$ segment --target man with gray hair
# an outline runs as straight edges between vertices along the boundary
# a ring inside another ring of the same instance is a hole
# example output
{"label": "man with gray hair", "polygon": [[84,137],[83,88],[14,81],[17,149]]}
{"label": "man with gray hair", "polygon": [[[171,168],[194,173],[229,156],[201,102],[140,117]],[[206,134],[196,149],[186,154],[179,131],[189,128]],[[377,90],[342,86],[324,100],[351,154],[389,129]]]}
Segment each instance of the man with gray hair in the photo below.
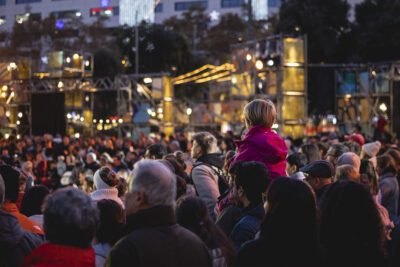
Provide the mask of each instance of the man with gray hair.
{"label": "man with gray hair", "polygon": [[349,165],[353,166],[358,176],[359,176],[361,161],[359,156],[353,152],[345,152],[339,157],[337,163],[337,167],[344,165]]}
{"label": "man with gray hair", "polygon": [[176,190],[176,176],[165,166],[161,162],[153,160],[143,160],[136,163],[134,169],[129,187],[129,192],[126,196],[126,234],[124,238],[118,242],[111,252],[106,264],[106,266],[208,266],[211,264],[207,248],[203,242],[193,233],[180,226],[176,222],[174,209]]}

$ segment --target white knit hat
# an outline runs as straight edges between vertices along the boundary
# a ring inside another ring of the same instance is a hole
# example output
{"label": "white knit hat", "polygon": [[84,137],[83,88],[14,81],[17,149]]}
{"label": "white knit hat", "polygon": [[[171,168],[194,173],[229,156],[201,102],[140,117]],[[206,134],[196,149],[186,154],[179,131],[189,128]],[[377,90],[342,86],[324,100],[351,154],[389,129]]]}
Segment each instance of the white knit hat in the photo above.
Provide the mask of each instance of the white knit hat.
{"label": "white knit hat", "polygon": [[95,187],[97,190],[102,189],[109,189],[114,187],[107,185],[100,176],[100,174],[101,168],[97,170],[94,175],[94,183]]}
{"label": "white knit hat", "polygon": [[124,205],[122,201],[118,196],[118,189],[114,187],[110,186],[104,182],[100,176],[100,172],[101,168],[95,172],[94,177],[95,191],[91,194],[91,198],[95,201],[99,201],[103,199],[108,199],[113,200],[123,207],[124,209]]}
{"label": "white knit hat", "polygon": [[362,146],[362,150],[370,157],[375,157],[378,153],[381,147],[381,143],[379,141],[375,141],[377,142],[368,143]]}

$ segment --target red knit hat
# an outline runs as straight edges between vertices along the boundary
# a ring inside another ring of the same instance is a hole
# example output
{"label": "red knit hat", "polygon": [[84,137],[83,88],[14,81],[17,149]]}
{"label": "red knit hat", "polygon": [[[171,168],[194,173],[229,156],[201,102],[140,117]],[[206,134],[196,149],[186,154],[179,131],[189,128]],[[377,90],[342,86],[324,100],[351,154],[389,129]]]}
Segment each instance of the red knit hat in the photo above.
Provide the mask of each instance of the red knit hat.
{"label": "red knit hat", "polygon": [[360,134],[354,134],[350,136],[350,139],[355,142],[356,142],[361,146],[363,146],[365,143],[365,138]]}

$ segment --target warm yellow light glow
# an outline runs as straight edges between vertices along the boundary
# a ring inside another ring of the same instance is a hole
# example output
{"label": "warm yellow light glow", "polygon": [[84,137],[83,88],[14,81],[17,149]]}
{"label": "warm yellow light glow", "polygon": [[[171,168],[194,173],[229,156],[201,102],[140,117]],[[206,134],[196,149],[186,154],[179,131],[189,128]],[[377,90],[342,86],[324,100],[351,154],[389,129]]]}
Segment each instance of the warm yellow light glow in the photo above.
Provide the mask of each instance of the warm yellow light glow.
{"label": "warm yellow light glow", "polygon": [[257,60],[255,64],[255,65],[258,70],[262,70],[264,66],[263,62],[261,60]]}
{"label": "warm yellow light glow", "polygon": [[152,78],[148,77],[146,77],[146,79],[145,77],[143,81],[145,82],[143,83],[150,84],[152,83]]}
{"label": "warm yellow light glow", "polygon": [[246,60],[249,61],[253,60],[252,59],[252,55],[251,54],[247,54],[246,56]]}
{"label": "warm yellow light glow", "polygon": [[386,104],[385,103],[381,103],[379,107],[379,108],[382,112],[386,112],[387,110],[388,109]]}
{"label": "warm yellow light glow", "polygon": [[293,62],[289,62],[285,64],[287,65],[285,66],[290,67],[298,67],[302,65],[299,63]]}

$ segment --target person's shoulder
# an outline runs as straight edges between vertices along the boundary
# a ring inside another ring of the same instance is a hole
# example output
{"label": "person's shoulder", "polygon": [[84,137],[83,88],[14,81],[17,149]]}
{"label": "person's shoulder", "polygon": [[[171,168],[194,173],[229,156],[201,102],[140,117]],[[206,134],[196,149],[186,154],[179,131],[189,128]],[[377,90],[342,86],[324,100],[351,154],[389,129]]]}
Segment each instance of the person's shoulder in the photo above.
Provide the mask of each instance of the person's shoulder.
{"label": "person's shoulder", "polygon": [[265,259],[265,253],[268,250],[264,249],[263,249],[265,245],[261,239],[255,239],[257,240],[253,240],[245,242],[240,248],[237,255],[236,262],[235,266],[258,265],[263,265],[261,260],[259,259]]}

